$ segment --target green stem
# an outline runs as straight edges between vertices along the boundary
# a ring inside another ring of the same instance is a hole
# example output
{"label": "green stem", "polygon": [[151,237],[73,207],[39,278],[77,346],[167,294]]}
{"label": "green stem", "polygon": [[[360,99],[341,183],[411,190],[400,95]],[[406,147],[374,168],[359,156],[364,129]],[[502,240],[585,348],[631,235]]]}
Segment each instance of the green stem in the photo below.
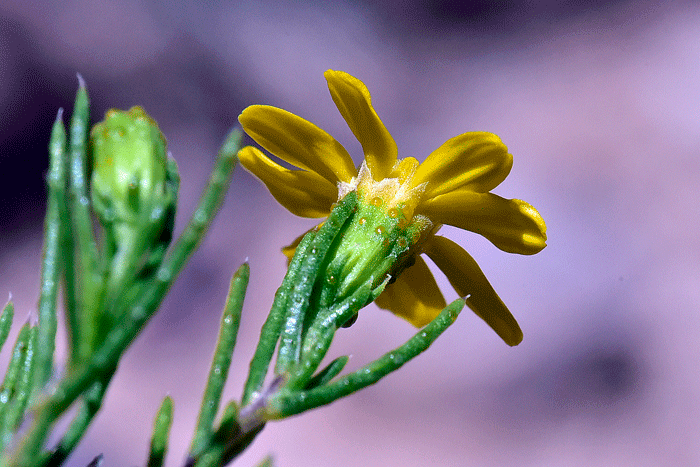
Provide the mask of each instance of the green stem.
{"label": "green stem", "polygon": [[[250,410],[247,415],[245,410],[240,413],[235,403],[231,402],[226,408],[223,415],[221,424],[211,438],[206,448],[197,456],[188,457],[184,467],[220,467],[228,463],[245,449],[254,439],[264,427],[264,423],[258,419],[253,420],[249,418]],[[250,409],[255,403],[248,406]]]}
{"label": "green stem", "polygon": [[194,466],[201,467],[205,465],[219,466],[223,465],[221,460],[225,447],[225,442],[239,432],[238,418],[239,412],[237,404],[233,401],[230,401],[225,408],[223,414],[220,424],[213,436],[209,438],[207,446],[199,453],[195,456],[190,454],[185,463],[185,467],[192,467]]}

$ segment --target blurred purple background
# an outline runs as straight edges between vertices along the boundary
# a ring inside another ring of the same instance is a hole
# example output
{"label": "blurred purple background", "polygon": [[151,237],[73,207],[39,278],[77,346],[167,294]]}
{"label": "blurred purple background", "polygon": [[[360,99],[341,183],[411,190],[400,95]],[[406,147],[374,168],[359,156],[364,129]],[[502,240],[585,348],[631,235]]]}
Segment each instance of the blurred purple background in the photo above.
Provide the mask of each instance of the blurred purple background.
{"label": "blurred purple background", "polygon": [[[700,5],[696,2],[470,2],[445,1],[249,2],[60,1],[35,2],[4,0],[0,12],[0,294],[13,293],[18,326],[36,308],[48,135],[58,107],[71,108],[79,71],[88,83],[95,122],[110,108],[141,104],[159,122],[183,176],[178,228],[189,218],[220,142],[244,106],[257,103],[280,106],[313,121],[339,139],[359,162],[362,152],[329,98],[322,72],[329,68],[344,70],[363,80],[371,91],[375,108],[397,141],[401,155],[421,159],[447,139],[465,131],[492,131],[502,138],[516,158],[511,176],[494,192],[532,202],[548,223],[549,247],[534,257],[503,254],[481,237],[454,229],[443,230],[473,254],[522,326],[526,337],[520,346],[510,349],[469,310],[423,355],[377,385],[337,403],[282,422],[270,423],[237,465],[252,465],[270,452],[279,466],[695,466],[700,464],[700,377],[698,370],[700,315],[700,182]],[[124,358],[100,415],[69,464],[82,467],[101,451],[108,466],[143,465],[154,414],[166,393],[175,399],[175,416],[168,465],[181,465],[192,433],[230,275],[248,257],[252,275],[226,399],[238,398],[256,338],[286,264],[278,249],[314,223],[288,214],[248,173],[238,169],[229,196],[208,237],[156,316]],[[342,331],[330,354],[351,354],[354,369],[405,341],[414,331],[410,326],[371,305],[352,328]]]}

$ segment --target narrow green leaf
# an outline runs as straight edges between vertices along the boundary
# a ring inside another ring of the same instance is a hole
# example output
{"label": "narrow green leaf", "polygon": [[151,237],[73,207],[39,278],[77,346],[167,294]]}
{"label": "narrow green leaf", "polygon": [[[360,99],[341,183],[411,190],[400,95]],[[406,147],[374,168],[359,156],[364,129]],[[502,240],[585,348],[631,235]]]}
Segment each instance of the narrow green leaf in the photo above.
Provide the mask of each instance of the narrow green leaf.
{"label": "narrow green leaf", "polygon": [[236,127],[227,136],[219,152],[218,157],[207,186],[193,215],[168,257],[168,264],[161,266],[159,271],[163,276],[168,272],[178,272],[184,263],[198,246],[219,208],[228,189],[233,171],[238,162],[237,153],[242,141],[242,131]]}
{"label": "narrow green leaf", "polygon": [[[77,92],[70,124],[70,135],[71,169],[71,181],[73,189],[82,190],[83,195],[87,187],[87,143],[88,145],[90,115],[89,106],[89,99],[84,80],[81,75],[78,75],[79,87]],[[80,203],[80,199],[74,201]],[[83,201],[83,205],[87,204]]]}
{"label": "narrow green leaf", "polygon": [[14,394],[8,404],[3,423],[2,440],[0,443],[6,446],[19,426],[24,417],[24,413],[27,408],[32,391],[32,384],[34,381],[34,365],[38,328],[36,326],[29,328],[29,337],[27,340],[27,346],[22,359],[22,363],[16,383]]}
{"label": "narrow green leaf", "polygon": [[95,382],[84,394],[82,403],[77,413],[57,446],[51,454],[46,465],[51,466],[57,466],[62,464],[73,451],[85,433],[97,413],[101,407],[109,379]]}
{"label": "narrow green leaf", "polygon": [[9,334],[13,322],[14,312],[14,307],[12,302],[8,302],[3,309],[3,311],[0,317],[0,351],[5,343]]}
{"label": "narrow green leaf", "polygon": [[403,345],[358,370],[324,386],[319,387],[306,391],[287,391],[283,389],[270,397],[268,405],[268,419],[283,418],[317,407],[325,405],[375,383],[388,374],[398,369],[410,360],[427,349],[437,337],[453,323],[464,306],[464,299],[458,299],[450,304],[430,323],[418,332]]}
{"label": "narrow green leaf", "polygon": [[169,434],[173,418],[173,402],[171,396],[166,396],[155,418],[153,435],[151,440],[149,456],[147,464],[148,467],[162,467],[168,446]]}
{"label": "narrow green leaf", "polygon": [[87,149],[90,117],[88,96],[83,79],[78,75],[80,85],[76,97],[71,120],[69,149],[70,155],[69,209],[71,214],[72,234],[77,261],[76,270],[67,271],[67,275],[74,274],[78,283],[74,290],[78,295],[75,299],[77,307],[76,316],[69,316],[71,331],[71,365],[74,366],[88,359],[96,346],[100,335],[104,330],[101,324],[102,317],[99,312],[103,296],[103,279],[99,269],[97,244],[94,236],[88,189],[88,153]]}
{"label": "narrow green leaf", "polygon": [[279,339],[287,308],[287,304],[291,290],[294,284],[305,253],[314,239],[316,232],[312,231],[305,235],[296,250],[297,252],[289,265],[284,279],[276,294],[271,310],[262,328],[260,338],[254,355],[250,363],[249,374],[244,389],[241,406],[248,405],[261,389],[273,355]]}
{"label": "narrow green leaf", "polygon": [[304,389],[308,390],[325,385],[341,372],[349,360],[349,356],[341,356],[334,360],[312,378],[308,382]]}
{"label": "narrow green leaf", "polygon": [[191,455],[197,456],[201,450],[205,446],[213,431],[213,425],[219,406],[221,395],[226,381],[237,336],[243,303],[250,273],[248,264],[244,263],[232,277],[229,292],[221,321],[217,345],[214,354],[207,384],[204,392],[196,429],[190,449]]}
{"label": "narrow green leaf", "polygon": [[238,420],[240,408],[235,401],[229,401],[224,409],[216,435],[216,436],[212,438],[218,442],[222,442],[236,434],[240,431],[240,427],[238,424]]}
{"label": "narrow green leaf", "polygon": [[12,352],[11,357],[0,391],[0,418],[4,417],[5,410],[8,404],[12,399],[14,395],[18,379],[21,374],[22,366],[30,333],[30,328],[29,323],[25,323],[18,335]]}
{"label": "narrow green leaf", "polygon": [[374,279],[370,278],[350,296],[329,310],[320,310],[313,324],[309,328],[304,338],[300,362],[289,369],[289,378],[285,386],[290,389],[301,389],[307,386],[310,379],[321,363],[330,347],[336,331],[352,316],[356,314],[367,302],[368,298],[372,292],[372,284]]}
{"label": "narrow green leaf", "polygon": [[48,191],[47,210],[44,231],[44,243],[41,278],[41,291],[38,308],[39,320],[39,329],[34,388],[38,390],[46,384],[50,377],[52,372],[57,324],[57,295],[61,264],[62,212],[65,212],[65,195],[67,160],[65,147],[66,143],[66,134],[62,119],[62,109],[60,109],[53,127],[49,147],[50,167],[47,179]]}
{"label": "narrow green leaf", "polygon": [[25,345],[15,347],[20,355],[19,360],[20,365],[17,369],[13,390],[5,406],[2,416],[2,420],[0,424],[0,453],[7,446],[23,418],[32,389],[33,375],[33,367],[37,334],[37,326],[28,328],[28,334],[23,341]]}

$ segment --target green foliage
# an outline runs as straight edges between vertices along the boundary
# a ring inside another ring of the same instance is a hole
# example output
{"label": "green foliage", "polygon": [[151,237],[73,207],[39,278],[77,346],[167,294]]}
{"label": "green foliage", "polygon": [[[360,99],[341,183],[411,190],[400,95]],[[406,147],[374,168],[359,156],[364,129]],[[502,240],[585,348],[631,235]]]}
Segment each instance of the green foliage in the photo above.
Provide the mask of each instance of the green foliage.
{"label": "green foliage", "polygon": [[214,354],[207,384],[203,397],[198,421],[190,451],[194,457],[203,451],[205,445],[211,437],[214,429],[214,420],[219,407],[222,391],[227,378],[239,326],[243,302],[250,272],[247,264],[243,264],[232,278],[228,298],[222,316],[217,344]]}
{"label": "green foliage", "polygon": [[[168,159],[165,140],[156,123],[138,106],[127,112],[113,110],[90,132],[89,96],[81,77],[68,133],[63,124],[63,110],[59,110],[49,145],[50,164],[37,324],[26,323],[19,331],[0,390],[0,466],[32,467],[60,465],[70,456],[99,411],[122,355],[157,310],[170,287],[206,233],[224,198],[236,164],[243,133],[236,129],[227,136],[200,202],[180,237],[171,245],[179,182],[175,161]],[[356,259],[341,288],[333,279],[345,265],[344,240],[359,216],[357,197],[352,191],[336,205],[322,226],[306,234],[297,247],[263,328],[252,360],[240,403],[230,399],[220,411],[224,387],[229,373],[250,272],[246,263],[233,275],[187,461],[188,466],[221,466],[231,461],[249,445],[269,421],[284,418],[334,401],[376,382],[425,350],[455,319],[465,302],[460,299],[447,306],[437,318],[403,345],[354,372],[341,375],[349,357],[340,356],[321,369],[337,330],[352,323],[360,309],[373,301],[385,288],[387,264],[399,256],[390,248],[372,260]],[[174,401],[168,395],[156,415],[146,465],[160,467],[164,464],[174,412]],[[69,357],[66,363],[54,361],[59,286],[63,283],[64,310],[69,336]],[[53,446],[46,445],[56,421],[72,407],[76,407],[67,429]],[[0,348],[8,337],[13,318],[13,304],[8,303],[0,316]],[[18,436],[18,427],[27,420],[27,428]],[[272,460],[266,457],[259,466],[272,466]],[[90,465],[99,466],[103,457],[98,455]],[[275,352],[277,356],[272,375],[268,376]],[[54,366],[66,366],[61,372],[54,372]]]}
{"label": "green foliage", "polygon": [[14,307],[12,302],[8,302],[3,309],[3,311],[0,317],[0,350],[1,350],[9,334],[11,327],[14,315]]}
{"label": "green foliage", "polygon": [[[342,237],[347,225],[355,220],[357,201],[355,194],[350,192],[334,209],[321,227],[308,233],[300,242],[262,330],[258,346],[253,357],[240,408],[233,402],[229,404],[217,429],[207,433],[208,421],[194,441],[188,465],[197,467],[222,465],[233,459],[252,442],[268,421],[285,418],[332,402],[378,381],[427,349],[437,337],[453,323],[464,305],[464,300],[460,299],[447,306],[433,321],[400,347],[348,375],[338,377],[348,360],[347,356],[339,357],[319,371],[319,366],[326,356],[336,332],[379,294],[384,285],[375,286],[375,279],[372,274],[349,294],[336,295],[328,291],[326,269],[332,261],[337,250],[335,246]],[[265,379],[276,348],[277,356],[274,374],[266,387]]]}
{"label": "green foliage", "polygon": [[[0,450],[3,454],[0,465],[27,466],[60,465],[75,448],[102,405],[102,401],[121,356],[159,306],[172,283],[205,234],[227,191],[241,139],[241,131],[233,130],[225,142],[198,208],[178,241],[168,250],[174,216],[178,178],[174,162],[164,162],[157,171],[162,182],[149,180],[150,190],[138,189],[139,202],[145,213],[128,219],[131,235],[114,235],[105,206],[113,208],[118,196],[131,197],[130,185],[108,187],[103,180],[97,183],[100,192],[97,205],[89,203],[92,147],[88,140],[90,115],[87,90],[81,78],[67,139],[62,120],[63,110],[59,111],[49,143],[50,168],[48,178],[48,194],[38,325],[26,324],[19,333],[0,392],[0,448],[8,446],[28,410],[34,413],[33,421],[21,439],[12,442],[14,451]],[[70,340],[69,362],[63,376],[49,394],[44,388],[53,375],[58,287],[62,281],[64,285],[64,307]],[[79,406],[68,428],[57,444],[47,451],[43,447],[53,423],[75,404]],[[111,152],[112,157],[123,157],[113,162],[125,168],[143,165],[152,154],[127,150]],[[0,317],[0,343],[7,339],[12,321],[13,308],[9,303]],[[93,228],[95,216],[103,222],[102,242],[97,241]],[[135,117],[140,123],[155,124],[142,111]],[[122,143],[134,145],[126,138]]]}

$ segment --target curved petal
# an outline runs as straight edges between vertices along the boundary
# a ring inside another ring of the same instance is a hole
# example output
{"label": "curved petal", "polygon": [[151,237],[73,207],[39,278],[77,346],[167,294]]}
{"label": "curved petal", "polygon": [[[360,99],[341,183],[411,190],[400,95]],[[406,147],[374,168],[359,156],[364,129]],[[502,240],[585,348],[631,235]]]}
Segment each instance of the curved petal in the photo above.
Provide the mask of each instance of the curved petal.
{"label": "curved petal", "polygon": [[490,284],[474,259],[463,249],[452,241],[440,236],[434,236],[424,246],[424,250],[427,254],[445,274],[452,285],[459,295],[466,298],[466,304],[480,317],[510,346],[514,346],[522,342],[523,334],[517,322]]}
{"label": "curved petal", "polygon": [[424,260],[417,256],[414,265],[404,270],[393,283],[389,284],[374,302],[381,308],[386,309],[408,321],[416,327],[422,327],[432,321],[447,304],[432,274]]}
{"label": "curved petal", "polygon": [[324,73],[332,97],[338,109],[355,136],[362,145],[366,160],[374,179],[378,181],[388,176],[397,160],[397,147],[395,141],[377,115],[371,104],[371,98],[368,90],[362,81],[342,71],[328,70]]}
{"label": "curved petal", "polygon": [[416,171],[412,184],[416,186],[428,181],[424,198],[431,198],[459,188],[465,188],[478,192],[488,192],[502,182],[510,172],[513,160],[507,149],[498,136],[494,134],[485,132],[470,132],[451,138],[429,155]]}
{"label": "curved petal", "polygon": [[476,193],[466,189],[459,189],[422,202],[415,211],[426,216],[435,223],[452,225],[484,236],[500,249],[510,253],[529,254],[537,253],[546,246],[546,227],[544,221],[535,208],[523,201],[515,199],[511,200],[505,199],[491,193]]}
{"label": "curved petal", "polygon": [[289,170],[273,162],[259,150],[251,146],[246,146],[239,151],[238,156],[242,166],[248,171],[263,182],[276,200],[291,213],[301,217],[319,218],[329,215],[331,205],[337,201],[337,187],[316,173],[299,170]]}
{"label": "curved petal", "polygon": [[248,107],[239,115],[238,119],[246,133],[270,153],[295,166],[316,173],[335,185],[338,181],[349,182],[357,173],[352,159],[343,146],[330,135],[320,128],[304,119],[282,109],[270,106],[255,105]]}

